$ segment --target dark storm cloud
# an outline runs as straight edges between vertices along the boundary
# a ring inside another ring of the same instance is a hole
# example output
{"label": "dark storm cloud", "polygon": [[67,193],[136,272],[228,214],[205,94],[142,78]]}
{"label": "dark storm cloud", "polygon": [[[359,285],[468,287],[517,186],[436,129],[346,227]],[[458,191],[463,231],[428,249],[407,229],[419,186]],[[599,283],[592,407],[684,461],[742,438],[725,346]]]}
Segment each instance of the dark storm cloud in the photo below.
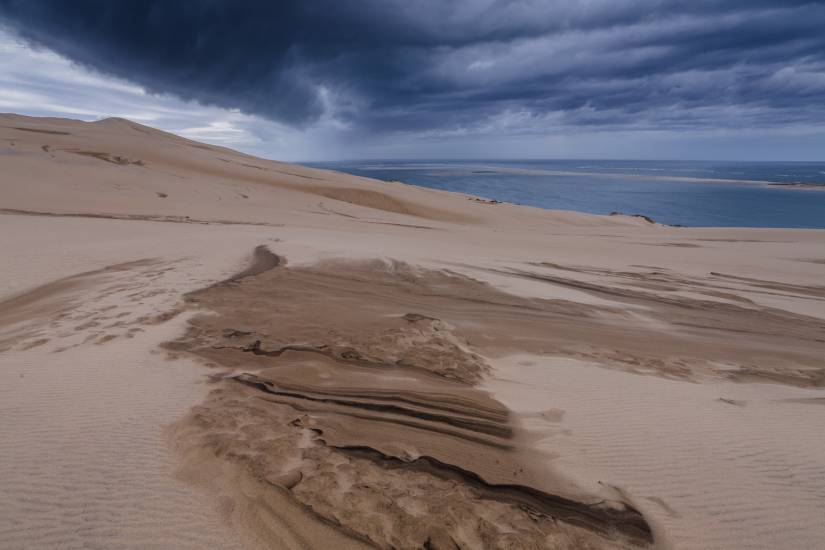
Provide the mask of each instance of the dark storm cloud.
{"label": "dark storm cloud", "polygon": [[326,114],[357,128],[421,132],[503,126],[515,131],[539,131],[549,124],[594,127],[703,128],[825,122],[825,5],[821,2],[747,0],[682,2],[677,0],[499,1],[378,0],[322,1],[120,0],[0,0],[0,22],[30,43],[51,49],[85,66],[138,83],[151,92],[167,93],[300,126],[312,123]]}

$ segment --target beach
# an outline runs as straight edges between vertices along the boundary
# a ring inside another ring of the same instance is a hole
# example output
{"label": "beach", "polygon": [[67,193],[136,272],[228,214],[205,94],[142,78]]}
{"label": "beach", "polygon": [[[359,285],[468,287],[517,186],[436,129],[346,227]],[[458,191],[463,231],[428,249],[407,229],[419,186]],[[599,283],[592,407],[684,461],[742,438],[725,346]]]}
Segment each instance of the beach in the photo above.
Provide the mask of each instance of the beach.
{"label": "beach", "polygon": [[189,140],[120,118],[91,122],[0,114],[0,373],[0,547],[7,548],[548,548],[812,548],[825,541],[825,443],[820,436],[825,410],[825,230],[669,227],[629,215],[602,216],[492,202],[454,193],[272,161]]}

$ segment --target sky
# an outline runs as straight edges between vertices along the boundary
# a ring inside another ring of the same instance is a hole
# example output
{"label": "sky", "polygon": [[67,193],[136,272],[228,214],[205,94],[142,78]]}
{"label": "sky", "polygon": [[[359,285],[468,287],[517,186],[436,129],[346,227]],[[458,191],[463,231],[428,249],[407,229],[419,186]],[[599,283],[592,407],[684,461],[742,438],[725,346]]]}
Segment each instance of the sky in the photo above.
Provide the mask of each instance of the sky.
{"label": "sky", "polygon": [[0,111],[91,120],[117,115],[199,140],[224,145],[269,158],[295,161],[394,158],[600,158],[604,159],[825,160],[825,3],[787,0],[356,0],[234,1],[212,0],[0,0]]}

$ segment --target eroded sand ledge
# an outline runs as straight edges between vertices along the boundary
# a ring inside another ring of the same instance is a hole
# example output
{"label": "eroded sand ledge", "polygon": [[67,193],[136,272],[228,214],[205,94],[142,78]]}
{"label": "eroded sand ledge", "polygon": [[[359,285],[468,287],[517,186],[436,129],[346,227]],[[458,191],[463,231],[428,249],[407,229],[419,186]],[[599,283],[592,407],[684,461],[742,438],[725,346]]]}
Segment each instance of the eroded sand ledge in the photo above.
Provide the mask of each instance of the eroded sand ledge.
{"label": "eroded sand ledge", "polygon": [[[280,488],[319,520],[338,526],[342,532],[383,548],[520,547],[609,547],[652,543],[651,529],[639,512],[617,494],[590,494],[550,471],[522,438],[506,407],[472,386],[490,369],[461,333],[462,320],[477,321],[478,307],[491,308],[516,319],[523,315],[521,301],[464,276],[381,262],[333,262],[306,268],[291,268],[264,247],[258,247],[251,267],[219,284],[188,295],[186,300],[213,313],[192,319],[187,336],[168,345],[169,349],[190,351],[220,370],[217,390],[177,428],[174,439],[191,467],[200,467],[205,454],[247,470],[259,484],[261,493]],[[503,329],[494,323],[474,330]],[[503,342],[513,337],[504,330],[499,336]],[[276,540],[279,532],[260,535]]]}
{"label": "eroded sand ledge", "polygon": [[[322,547],[405,546],[453,547],[636,546],[651,539],[660,547],[813,547],[825,538],[820,515],[825,502],[823,334],[825,330],[825,231],[669,228],[622,216],[602,217],[479,202],[468,197],[277,163],[197,143],[119,119],[94,123],[1,116],[0,175],[2,241],[0,275],[0,360],[5,382],[2,386],[0,546],[50,548],[173,546]],[[183,459],[176,467],[165,451],[163,434]]]}

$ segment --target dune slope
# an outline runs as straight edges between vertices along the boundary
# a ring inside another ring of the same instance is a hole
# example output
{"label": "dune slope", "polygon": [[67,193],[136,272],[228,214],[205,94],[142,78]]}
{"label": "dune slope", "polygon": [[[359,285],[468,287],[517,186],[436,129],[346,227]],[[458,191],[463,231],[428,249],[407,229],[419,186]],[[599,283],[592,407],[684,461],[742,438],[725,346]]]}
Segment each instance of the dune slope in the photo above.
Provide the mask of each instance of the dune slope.
{"label": "dune slope", "polygon": [[276,547],[489,548],[812,547],[825,537],[819,517],[825,502],[825,446],[814,434],[825,418],[825,231],[673,228],[622,215],[605,217],[482,202],[470,197],[270,161],[195,142],[122,119],[88,122],[0,115],[0,254],[0,358],[4,420],[0,428],[0,546],[45,548],[118,547]]}

